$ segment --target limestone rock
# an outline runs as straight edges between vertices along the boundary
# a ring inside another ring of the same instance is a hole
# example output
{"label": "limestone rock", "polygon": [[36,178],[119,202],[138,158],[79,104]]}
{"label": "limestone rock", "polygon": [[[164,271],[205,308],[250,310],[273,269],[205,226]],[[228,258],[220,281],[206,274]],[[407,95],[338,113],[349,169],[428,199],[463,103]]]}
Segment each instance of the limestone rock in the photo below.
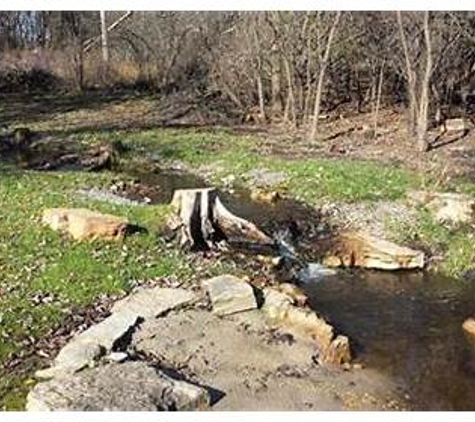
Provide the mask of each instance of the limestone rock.
{"label": "limestone rock", "polygon": [[475,346],[475,318],[469,318],[464,321],[462,327],[466,335],[470,342]]}
{"label": "limestone rock", "polygon": [[303,306],[308,302],[308,298],[304,291],[298,287],[293,284],[289,283],[282,283],[277,286],[278,290],[288,296],[292,299],[292,303],[296,304],[298,306]]}
{"label": "limestone rock", "polygon": [[267,288],[263,290],[264,299],[264,303],[262,307],[262,311],[273,321],[283,321],[286,317],[288,312],[291,307],[293,300],[290,296],[283,292],[276,290],[272,288]]}
{"label": "limestone rock", "polygon": [[332,364],[339,365],[350,362],[351,358],[349,339],[345,336],[339,335],[335,337],[334,328],[310,309],[303,309],[292,305],[292,298],[287,295],[272,288],[268,288],[264,290],[264,304],[262,309],[273,324],[289,330],[293,333],[305,338],[309,339],[315,342],[319,353],[319,362],[323,364]]}
{"label": "limestone rock", "polygon": [[74,240],[94,240],[98,239],[111,240],[121,240],[125,235],[129,224],[127,219],[107,214],[103,214],[86,209],[77,209],[55,208],[53,209],[46,209],[43,214],[42,222],[50,227],[54,230],[70,234]]}
{"label": "limestone rock", "polygon": [[257,307],[256,299],[251,285],[244,281],[232,275],[223,275],[204,281],[203,283],[209,295],[213,308],[213,312],[218,315],[226,315],[249,310],[256,309]]}
{"label": "limestone rock", "polygon": [[284,172],[276,171],[271,171],[267,169],[254,169],[249,172],[248,176],[252,184],[252,185],[260,187],[272,187],[283,184],[286,180],[286,176]]}
{"label": "limestone rock", "polygon": [[119,313],[125,311],[128,313],[133,313],[145,319],[151,317],[155,317],[167,311],[190,303],[196,299],[196,295],[192,292],[184,289],[155,287],[150,289],[142,289],[115,303],[112,309],[112,313]]}
{"label": "limestone rock", "polygon": [[431,211],[437,221],[454,225],[470,223],[474,220],[475,212],[475,200],[469,195],[454,193],[440,193],[421,191],[414,191],[409,193],[407,197],[410,203],[414,205],[420,205],[424,206]]}
{"label": "limestone rock", "polygon": [[323,352],[319,357],[319,363],[324,364],[328,363],[330,364],[343,365],[348,364],[351,360],[350,346],[348,337],[340,335],[338,335],[329,345]]}
{"label": "limestone rock", "polygon": [[140,320],[140,315],[132,310],[129,312],[117,312],[108,317],[98,324],[91,327],[77,336],[76,339],[82,342],[96,343],[101,345],[109,353],[114,347],[117,344],[131,332]]}
{"label": "limestone rock", "polygon": [[210,398],[208,393],[205,389],[186,382],[173,379],[156,369],[143,362],[128,362],[120,364],[112,363],[101,367],[85,370],[80,373],[38,384],[28,394],[26,407],[28,411],[144,411],[169,410],[206,410],[209,406]]}
{"label": "limestone rock", "polygon": [[88,366],[90,366],[99,358],[104,354],[104,348],[99,344],[95,342],[78,339],[74,340],[67,344],[59,353],[55,360],[55,364],[60,367],[69,369],[73,372],[80,370]]}
{"label": "limestone rock", "polygon": [[157,287],[149,289],[142,289],[117,302],[112,308],[112,315],[73,338],[59,353],[55,359],[52,367],[36,372],[35,377],[42,379],[57,377],[76,372],[93,365],[95,361],[105,353],[109,353],[121,345],[122,341],[127,340],[139,322],[144,319],[157,316],[177,307],[187,304],[195,299],[195,294],[187,290]]}
{"label": "limestone rock", "polygon": [[397,245],[391,242],[373,237],[363,232],[343,232],[332,238],[323,240],[319,246],[323,252],[324,257],[323,262],[326,266],[360,267],[372,269],[388,270],[411,269],[420,269],[424,267],[425,263],[424,253],[410,248]]}

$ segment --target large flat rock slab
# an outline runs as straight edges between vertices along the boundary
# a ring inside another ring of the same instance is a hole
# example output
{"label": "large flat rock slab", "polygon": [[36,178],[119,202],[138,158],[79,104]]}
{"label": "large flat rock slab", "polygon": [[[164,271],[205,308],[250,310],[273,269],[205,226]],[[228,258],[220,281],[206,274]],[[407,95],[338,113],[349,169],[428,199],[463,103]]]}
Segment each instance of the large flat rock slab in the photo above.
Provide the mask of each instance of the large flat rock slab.
{"label": "large flat rock slab", "polygon": [[382,409],[386,405],[382,394],[387,395],[390,388],[386,379],[377,375],[368,380],[361,369],[347,372],[331,368],[324,368],[315,364],[312,358],[317,351],[312,341],[299,341],[285,331],[272,329],[267,325],[265,315],[259,309],[231,315],[224,318],[218,318],[208,311],[191,309],[185,311],[169,313],[166,317],[148,320],[133,334],[131,346],[151,359],[156,359],[181,372],[194,382],[212,387],[215,391],[212,410],[341,410],[352,407],[362,396],[375,397],[373,402],[361,406],[366,409]]}
{"label": "large flat rock slab", "polygon": [[83,371],[79,373],[36,385],[28,395],[26,407],[28,411],[144,411],[169,410],[203,410],[208,408],[211,399],[206,389],[186,382],[173,379],[156,369],[143,362],[127,362],[120,364],[110,364],[100,367]]}
{"label": "large flat rock slab", "polygon": [[340,233],[333,237],[318,242],[318,248],[324,256],[323,263],[328,266],[337,267],[358,267],[371,269],[390,270],[399,270],[422,269],[425,265],[425,256],[423,252],[395,244],[386,240],[377,238],[364,232],[357,232],[349,231]]}
{"label": "large flat rock slab", "polygon": [[174,308],[186,305],[192,302],[196,299],[196,294],[188,290],[176,288],[157,287],[150,289],[142,289],[115,303],[112,309],[112,313],[123,313],[123,312],[136,314],[142,318],[148,318],[158,316],[167,311]]}

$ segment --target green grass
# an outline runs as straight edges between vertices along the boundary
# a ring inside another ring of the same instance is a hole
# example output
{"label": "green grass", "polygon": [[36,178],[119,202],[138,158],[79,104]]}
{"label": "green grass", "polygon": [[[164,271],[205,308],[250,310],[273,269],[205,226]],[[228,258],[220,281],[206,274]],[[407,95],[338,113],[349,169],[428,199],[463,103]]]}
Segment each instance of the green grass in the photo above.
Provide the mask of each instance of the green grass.
{"label": "green grass", "polygon": [[[247,136],[237,136],[225,131],[163,130],[159,129],[125,136],[126,142],[135,146],[139,146],[145,151],[156,156],[165,161],[179,161],[194,167],[211,165],[219,166],[213,177],[217,183],[225,176],[233,175],[241,182],[245,181],[246,173],[255,168],[266,168],[277,171],[283,171],[287,176],[286,188],[295,196],[313,205],[324,199],[349,202],[362,201],[374,201],[382,199],[397,199],[409,190],[420,186],[421,181],[414,173],[401,169],[397,169],[371,162],[346,161],[325,159],[287,160],[275,157],[260,156],[256,150],[255,140]],[[124,139],[124,134],[116,133],[107,136],[108,140]],[[142,153],[134,158],[141,161]]]}
{"label": "green grass", "polygon": [[475,249],[474,245],[475,235],[472,228],[468,226],[464,226],[455,228],[450,228],[443,225],[436,221],[429,211],[422,208],[418,210],[415,224],[405,224],[394,226],[390,228],[395,235],[396,239],[403,243],[411,243],[425,248],[430,250],[432,254],[441,259],[435,269],[445,275],[453,277],[460,277],[466,272],[475,268]]}
{"label": "green grass", "polygon": [[[96,174],[23,172],[0,167],[0,275],[0,338],[0,361],[4,360],[21,349],[21,341],[26,336],[40,338],[50,329],[60,323],[69,309],[89,305],[105,294],[117,294],[128,291],[136,284],[144,280],[174,275],[185,278],[194,273],[182,253],[165,247],[164,242],[157,238],[155,230],[162,225],[169,211],[167,206],[132,207],[118,206],[82,200],[74,192],[81,187],[99,186],[110,181],[113,175],[109,173]],[[74,242],[40,224],[41,213],[47,207],[84,207],[127,217],[133,222],[150,229],[148,233],[134,235],[119,243],[92,242]],[[2,374],[0,381],[0,404],[6,407],[10,396],[4,392],[19,383],[14,374]],[[53,300],[49,303],[35,303],[34,298],[40,294],[49,294]],[[9,392],[15,396],[15,389]]]}
{"label": "green grass", "polygon": [[[83,199],[74,194],[79,188],[108,185],[117,175],[109,172],[95,173],[67,172],[27,172],[5,167],[0,165],[0,337],[0,361],[22,349],[21,341],[26,335],[39,338],[62,321],[69,310],[91,304],[104,294],[113,295],[128,291],[135,285],[148,279],[174,275],[185,280],[193,278],[195,271],[184,253],[169,248],[156,235],[170,211],[168,206],[151,206],[147,207],[119,206]],[[239,183],[245,184],[247,172],[257,167],[285,172],[288,181],[283,186],[293,196],[315,206],[323,200],[350,202],[392,200],[403,197],[405,193],[422,185],[420,178],[410,171],[369,162],[316,159],[285,160],[277,157],[259,156],[254,138],[239,136],[223,130],[187,130],[158,129],[139,132],[83,132],[74,138],[84,144],[119,141],[134,147],[123,157],[122,166],[145,168],[151,155],[160,163],[182,162],[195,169],[204,166],[215,166],[214,182],[219,185],[221,178],[233,174]],[[40,224],[41,213],[47,207],[83,207],[127,217],[133,222],[149,229],[148,233],[136,234],[119,243],[93,242],[74,242]],[[465,229],[453,232],[435,223],[423,212],[415,226],[394,228],[404,242],[419,241],[446,255],[441,268],[450,274],[457,275],[471,267],[475,257],[471,233]],[[9,373],[0,374],[0,408],[21,408],[26,390],[24,377]],[[52,295],[51,303],[35,303],[33,299],[40,294]],[[225,270],[225,266],[217,265],[208,271],[217,273]],[[466,184],[465,188],[468,192],[474,185]]]}

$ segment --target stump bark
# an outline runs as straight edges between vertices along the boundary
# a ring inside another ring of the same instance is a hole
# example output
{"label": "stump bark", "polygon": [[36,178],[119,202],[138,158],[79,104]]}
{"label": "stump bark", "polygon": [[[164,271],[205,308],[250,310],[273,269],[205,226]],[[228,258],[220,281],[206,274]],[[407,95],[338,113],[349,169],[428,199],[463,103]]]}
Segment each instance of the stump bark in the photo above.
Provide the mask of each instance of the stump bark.
{"label": "stump bark", "polygon": [[266,244],[272,244],[274,240],[252,223],[231,213],[222,203],[215,188],[206,188],[202,189],[184,189],[175,191],[172,201],[175,213],[172,223],[172,228],[181,230],[181,246],[187,245],[195,249],[210,249],[218,247],[223,243],[242,242]]}

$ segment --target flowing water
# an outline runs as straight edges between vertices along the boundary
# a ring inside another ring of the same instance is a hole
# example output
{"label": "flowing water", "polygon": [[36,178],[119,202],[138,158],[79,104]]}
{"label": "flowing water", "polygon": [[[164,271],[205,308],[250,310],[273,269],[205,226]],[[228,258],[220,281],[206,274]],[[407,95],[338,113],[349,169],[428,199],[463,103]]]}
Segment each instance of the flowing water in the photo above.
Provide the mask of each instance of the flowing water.
{"label": "flowing water", "polygon": [[[467,281],[451,279],[424,272],[390,272],[341,270],[336,275],[304,286],[309,296],[311,306],[351,339],[356,361],[385,373],[405,385],[413,408],[423,410],[475,410],[475,346],[470,345],[462,330],[462,323],[467,317],[475,315],[475,284]],[[262,204],[251,201],[247,192],[241,191],[232,194],[222,193],[224,203],[233,212],[258,224],[270,231],[291,219],[310,224],[319,224],[320,216],[314,211],[295,201],[282,201],[276,205]],[[206,183],[197,177],[178,173],[161,172],[139,177],[142,181],[161,188],[161,194],[152,199],[156,202],[170,202],[174,189],[207,187]]]}
{"label": "flowing water", "polygon": [[306,285],[312,307],[325,317],[350,338],[354,347],[357,361],[364,362],[366,366],[375,368],[403,382],[408,389],[413,408],[423,410],[475,410],[475,349],[464,336],[461,325],[466,318],[475,314],[475,286],[471,283],[422,272],[417,273],[393,272],[362,271],[340,271],[337,276],[327,278],[317,283]]}

